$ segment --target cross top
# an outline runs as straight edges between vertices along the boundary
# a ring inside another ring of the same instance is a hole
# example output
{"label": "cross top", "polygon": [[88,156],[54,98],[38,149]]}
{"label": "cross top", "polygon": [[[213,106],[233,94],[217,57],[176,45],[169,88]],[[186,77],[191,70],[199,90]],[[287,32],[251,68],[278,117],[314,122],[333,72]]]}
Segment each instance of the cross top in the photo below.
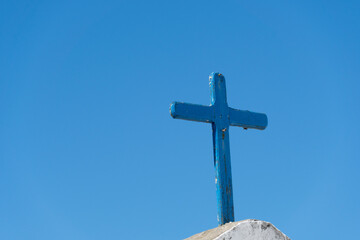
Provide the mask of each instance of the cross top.
{"label": "cross top", "polygon": [[229,137],[229,126],[238,126],[246,129],[250,128],[264,130],[267,125],[267,116],[264,114],[230,108],[227,103],[225,77],[219,73],[211,73],[209,77],[211,97],[211,105],[207,106],[178,102],[173,102],[170,107],[170,113],[173,118],[202,122],[211,123],[213,132],[214,163],[215,171],[215,179],[217,196],[218,216],[218,224],[222,225],[229,222],[234,222],[234,209],[233,202],[230,154]]}

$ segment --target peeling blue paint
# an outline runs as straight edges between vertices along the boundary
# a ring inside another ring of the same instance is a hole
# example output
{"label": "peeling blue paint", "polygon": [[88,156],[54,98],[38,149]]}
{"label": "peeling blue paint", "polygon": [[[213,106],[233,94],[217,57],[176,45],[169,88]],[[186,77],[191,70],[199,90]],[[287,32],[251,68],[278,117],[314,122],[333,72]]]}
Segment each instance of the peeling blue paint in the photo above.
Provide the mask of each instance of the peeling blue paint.
{"label": "peeling blue paint", "polygon": [[219,225],[235,221],[234,212],[232,182],[230,155],[229,132],[229,126],[238,126],[247,129],[249,128],[263,130],[267,127],[268,122],[266,114],[258,113],[230,108],[227,103],[225,77],[219,73],[211,73],[209,77],[210,82],[211,102],[211,106],[207,106],[178,102],[173,102],[170,106],[170,113],[173,118],[194,121],[212,123],[214,158],[215,180],[217,196],[218,218]]}

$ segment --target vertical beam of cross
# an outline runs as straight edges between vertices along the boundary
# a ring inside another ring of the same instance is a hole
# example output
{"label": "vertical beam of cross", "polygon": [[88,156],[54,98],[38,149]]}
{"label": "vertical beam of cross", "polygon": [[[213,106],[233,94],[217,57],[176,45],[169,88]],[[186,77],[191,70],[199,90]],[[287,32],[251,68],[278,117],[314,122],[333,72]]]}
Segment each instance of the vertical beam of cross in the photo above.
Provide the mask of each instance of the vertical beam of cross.
{"label": "vertical beam of cross", "polygon": [[215,173],[215,178],[217,197],[218,214],[217,215],[219,226],[228,222],[234,222],[234,214],[233,197],[232,182],[229,137],[229,118],[230,120],[229,108],[227,102],[225,80],[223,75],[219,74],[210,74],[210,81],[211,103],[214,110],[214,119],[212,124],[213,134],[214,161]]}
{"label": "vertical beam of cross", "polygon": [[262,130],[266,128],[267,124],[267,115],[260,113],[256,113],[248,111],[238,110],[228,107],[227,101],[225,80],[224,76],[218,73],[211,73],[209,77],[210,82],[211,100],[211,105],[207,106],[177,102],[173,102],[170,107],[170,113],[173,118],[210,123],[212,123],[213,137],[214,161],[216,190],[217,194],[218,220],[219,226],[235,220],[234,213],[232,182],[230,155],[229,132],[229,126],[238,126],[246,129],[250,128]]}

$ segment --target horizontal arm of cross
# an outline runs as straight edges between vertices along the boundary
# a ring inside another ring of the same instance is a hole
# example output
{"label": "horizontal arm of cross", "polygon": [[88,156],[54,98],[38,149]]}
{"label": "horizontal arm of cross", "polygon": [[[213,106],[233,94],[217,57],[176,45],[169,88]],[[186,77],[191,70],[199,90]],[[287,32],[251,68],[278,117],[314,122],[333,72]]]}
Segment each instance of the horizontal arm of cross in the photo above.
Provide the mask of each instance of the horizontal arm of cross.
{"label": "horizontal arm of cross", "polygon": [[266,114],[247,111],[234,109],[229,107],[229,115],[230,125],[233,126],[237,126],[245,128],[249,128],[263,130],[267,127],[268,122]]}
{"label": "horizontal arm of cross", "polygon": [[208,123],[213,122],[214,118],[214,111],[212,106],[208,106],[193,104],[178,102],[173,102],[170,107],[170,113],[173,118],[188,120],[202,122],[206,122]]}
{"label": "horizontal arm of cross", "polygon": [[[173,118],[180,119],[202,122],[210,123],[214,121],[214,110],[213,106],[208,106],[193,104],[178,102],[173,102],[170,107],[170,113]],[[263,130],[267,127],[268,120],[266,114],[234,109],[229,107],[229,124],[232,126],[236,126],[246,128],[256,129]]]}

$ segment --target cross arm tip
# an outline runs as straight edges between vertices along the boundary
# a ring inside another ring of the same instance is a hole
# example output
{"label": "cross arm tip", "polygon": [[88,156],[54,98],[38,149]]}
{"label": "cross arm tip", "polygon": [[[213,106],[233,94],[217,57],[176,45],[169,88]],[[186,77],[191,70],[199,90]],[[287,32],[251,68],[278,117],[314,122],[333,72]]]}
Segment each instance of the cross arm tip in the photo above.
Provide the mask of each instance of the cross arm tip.
{"label": "cross arm tip", "polygon": [[230,125],[235,126],[242,127],[247,129],[248,128],[261,130],[265,130],[268,125],[268,119],[266,114],[262,113],[251,112],[246,110],[240,110],[229,108],[230,112]]}
{"label": "cross arm tip", "polygon": [[258,113],[259,115],[258,119],[260,123],[257,127],[258,130],[265,130],[267,128],[268,124],[268,118],[266,114],[262,113]]}
{"label": "cross arm tip", "polygon": [[170,105],[169,111],[172,118],[176,118],[176,106],[177,102],[172,102]]}
{"label": "cross arm tip", "polygon": [[199,105],[180,102],[172,102],[170,105],[170,109],[169,109],[171,117],[175,119],[180,119],[193,121],[204,122],[210,123],[213,119],[213,108],[210,106]]}

